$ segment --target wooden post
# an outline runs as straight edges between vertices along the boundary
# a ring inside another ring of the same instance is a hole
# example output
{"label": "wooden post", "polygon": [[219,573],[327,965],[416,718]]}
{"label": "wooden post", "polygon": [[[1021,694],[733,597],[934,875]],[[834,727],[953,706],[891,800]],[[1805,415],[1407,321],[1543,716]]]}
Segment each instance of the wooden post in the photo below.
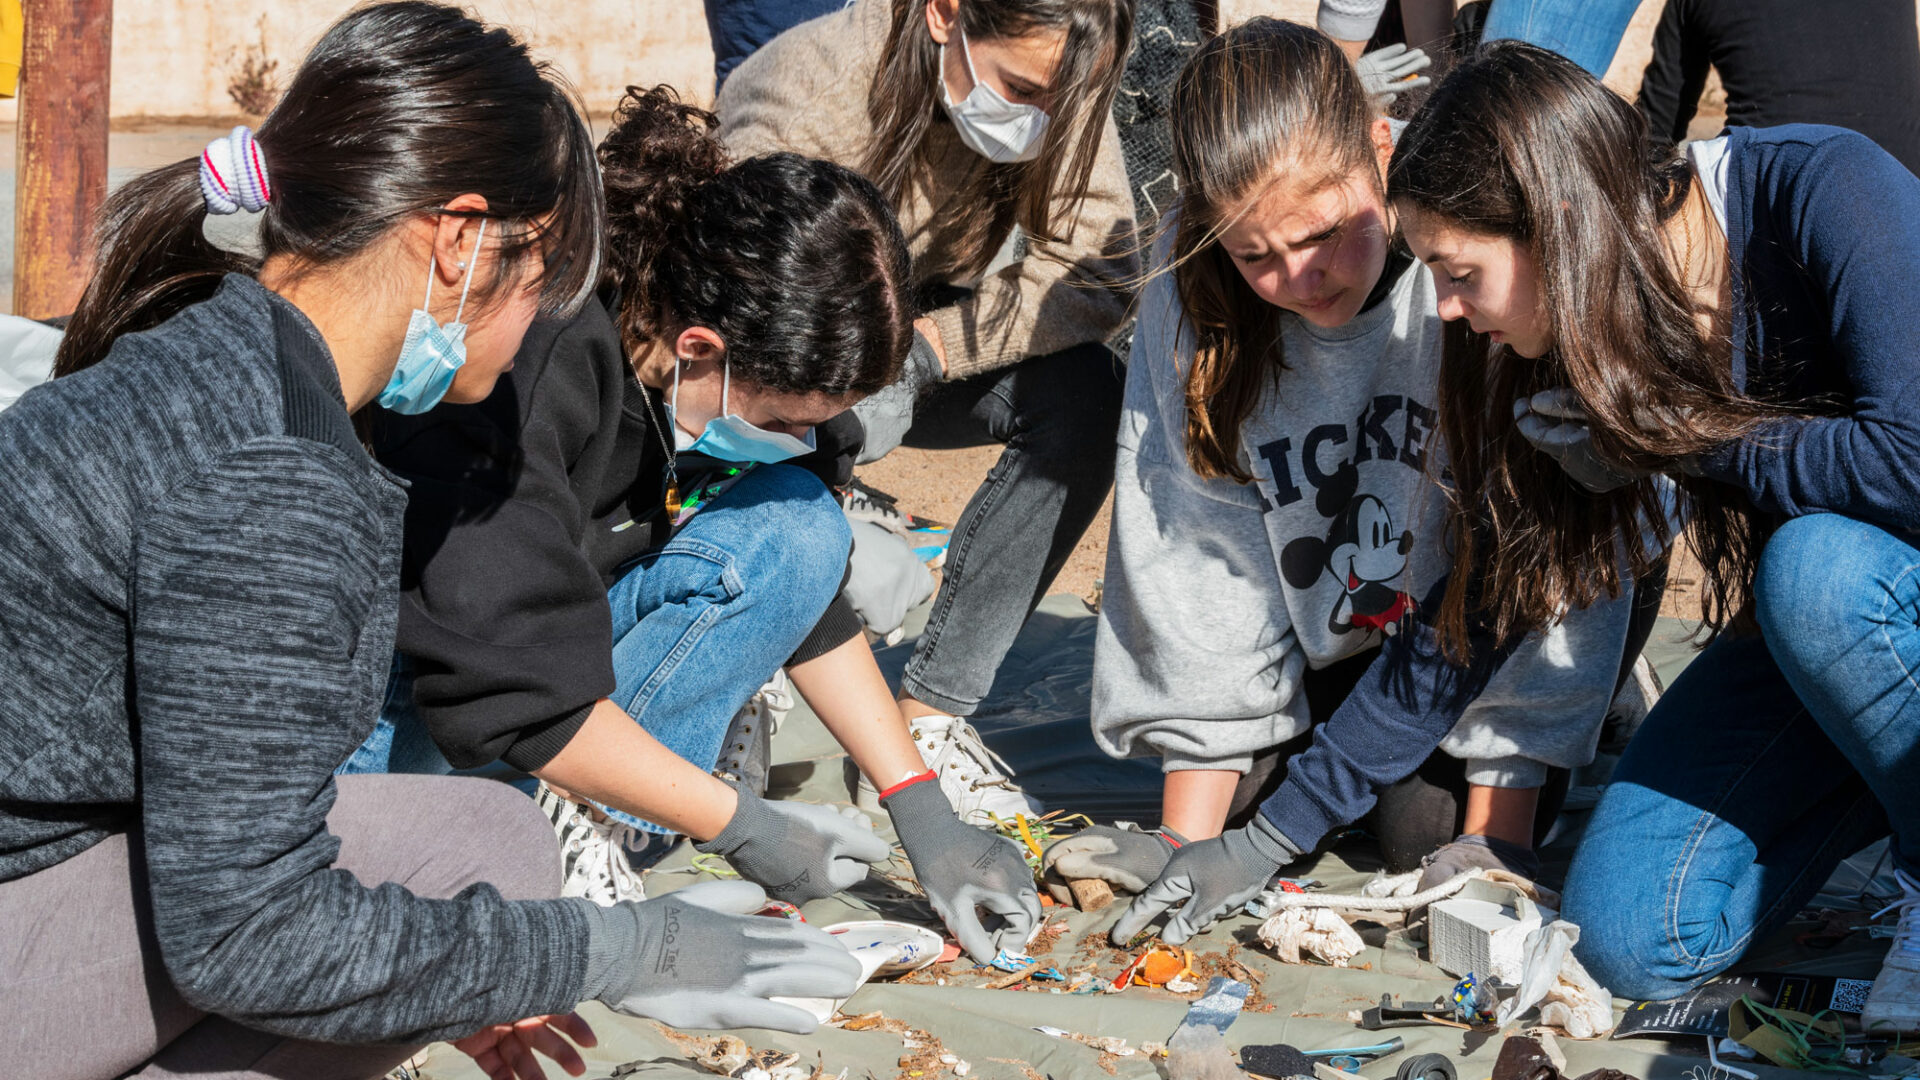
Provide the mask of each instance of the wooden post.
{"label": "wooden post", "polygon": [[17,148],[13,313],[35,319],[72,313],[87,282],[92,257],[91,230],[107,191],[112,0],[24,0],[25,38],[20,84]]}

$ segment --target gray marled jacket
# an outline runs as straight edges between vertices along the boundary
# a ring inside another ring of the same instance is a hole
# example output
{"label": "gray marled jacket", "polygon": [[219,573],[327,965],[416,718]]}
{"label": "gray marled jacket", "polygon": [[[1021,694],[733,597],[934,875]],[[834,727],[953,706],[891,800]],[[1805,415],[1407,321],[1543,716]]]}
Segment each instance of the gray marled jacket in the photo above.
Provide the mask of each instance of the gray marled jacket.
{"label": "gray marled jacket", "polygon": [[391,660],[405,491],[357,442],[325,342],[297,309],[247,277],[229,276],[215,295],[151,331],[121,338],[101,365],[35,389],[0,416],[0,882],[23,877],[73,857],[115,831],[130,831],[145,848],[155,929],[168,974],[191,1005],[267,1030],[343,1043],[461,1036],[487,1023],[569,1009],[579,1000],[587,966],[588,916],[577,901],[508,902],[484,884],[445,901],[423,901],[393,883],[369,890],[333,864],[340,846],[324,824],[335,795],[331,773],[371,731]]}

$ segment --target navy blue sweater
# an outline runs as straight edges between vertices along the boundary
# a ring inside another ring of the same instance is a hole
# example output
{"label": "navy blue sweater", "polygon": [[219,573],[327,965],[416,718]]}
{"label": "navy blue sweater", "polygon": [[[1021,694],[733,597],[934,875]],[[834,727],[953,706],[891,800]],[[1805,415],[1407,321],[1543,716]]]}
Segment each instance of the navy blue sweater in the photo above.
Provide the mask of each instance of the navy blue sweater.
{"label": "navy blue sweater", "polygon": [[1920,179],[1860,133],[1820,125],[1788,125],[1774,128],[1734,128],[1730,134],[1727,202],[1729,255],[1732,268],[1732,361],[1735,377],[1749,394],[1781,403],[1820,398],[1840,415],[1776,420],[1751,437],[1705,455],[1705,474],[1743,489],[1759,509],[1786,517],[1830,511],[1893,529],[1920,530],[1920,313],[1915,310],[1913,285],[1920,262]]}

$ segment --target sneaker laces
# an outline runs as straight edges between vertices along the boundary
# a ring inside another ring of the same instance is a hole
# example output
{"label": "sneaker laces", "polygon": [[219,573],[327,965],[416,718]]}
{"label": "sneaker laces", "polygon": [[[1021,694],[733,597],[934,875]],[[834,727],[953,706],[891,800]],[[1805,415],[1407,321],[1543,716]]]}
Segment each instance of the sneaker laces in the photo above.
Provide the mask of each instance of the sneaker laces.
{"label": "sneaker laces", "polygon": [[640,889],[639,879],[626,856],[627,848],[640,848],[644,842],[634,827],[601,814],[597,816],[592,807],[562,796],[543,785],[543,794],[562,806],[562,815],[556,826],[566,844],[583,853],[592,848],[592,858],[584,864],[593,874],[596,886],[603,888],[612,900],[617,900],[627,888]]}
{"label": "sneaker laces", "polygon": [[1873,914],[1871,918],[1876,921],[1888,913],[1898,911],[1898,921],[1893,933],[1893,947],[1909,953],[1920,953],[1920,882],[1904,871],[1896,868],[1895,875],[1904,895]]}
{"label": "sneaker laces", "polygon": [[795,707],[796,701],[791,681],[783,669],[776,671],[772,679],[762,686],[749,701],[750,708],[757,699],[772,729],[776,732],[787,714]]}
{"label": "sneaker laces", "polygon": [[[949,766],[953,766],[953,775],[967,783],[969,790],[977,791],[984,787],[1014,788],[1010,766],[984,743],[977,731],[964,718],[950,717],[944,733],[930,732],[924,736],[934,753],[928,761],[929,768],[938,775],[946,776]],[[917,742],[923,737],[923,729],[916,726],[914,736]]]}

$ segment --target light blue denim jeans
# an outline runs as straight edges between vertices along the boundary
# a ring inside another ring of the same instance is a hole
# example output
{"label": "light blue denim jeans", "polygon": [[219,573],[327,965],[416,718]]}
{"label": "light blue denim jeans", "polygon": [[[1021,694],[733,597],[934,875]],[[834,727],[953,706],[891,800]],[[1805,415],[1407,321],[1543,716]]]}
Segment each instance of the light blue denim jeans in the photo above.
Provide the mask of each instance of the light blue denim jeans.
{"label": "light blue denim jeans", "polygon": [[[820,479],[795,466],[757,466],[692,518],[668,543],[624,568],[608,593],[613,631],[614,701],[669,749],[705,771],[715,768],[730,721],[753,693],[783,665],[818,622],[843,582],[851,540],[846,518]],[[453,771],[428,736],[413,701],[405,657],[397,659],[385,706],[374,732],[342,769],[342,773]],[[650,833],[667,833],[664,828],[607,807],[608,815]]]}
{"label": "light blue denim jeans", "polygon": [[1605,75],[1638,5],[1638,0],[1493,0],[1483,30],[1482,43],[1505,39],[1522,40],[1563,55],[1599,78]]}
{"label": "light blue denim jeans", "polygon": [[1893,862],[1910,873],[1920,869],[1920,553],[1912,540],[1843,516],[1820,513],[1788,521],[1764,549],[1754,584],[1760,637],[1723,635],[1690,664],[1661,698],[1619,763],[1575,856],[1563,896],[1563,913],[1583,928],[1576,952],[1593,976],[1619,996],[1670,999],[1724,971],[1751,945],[1805,905],[1842,859],[1892,831]]}

